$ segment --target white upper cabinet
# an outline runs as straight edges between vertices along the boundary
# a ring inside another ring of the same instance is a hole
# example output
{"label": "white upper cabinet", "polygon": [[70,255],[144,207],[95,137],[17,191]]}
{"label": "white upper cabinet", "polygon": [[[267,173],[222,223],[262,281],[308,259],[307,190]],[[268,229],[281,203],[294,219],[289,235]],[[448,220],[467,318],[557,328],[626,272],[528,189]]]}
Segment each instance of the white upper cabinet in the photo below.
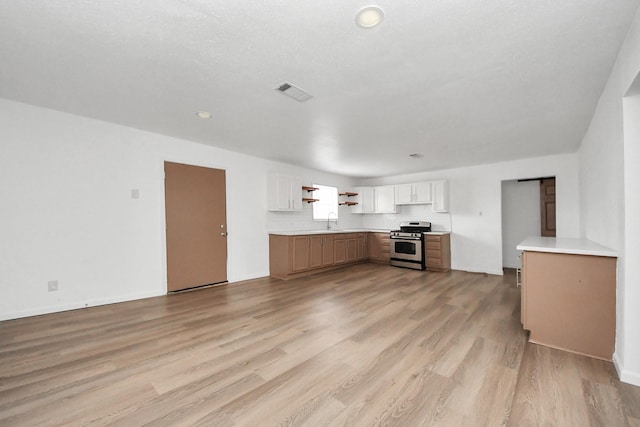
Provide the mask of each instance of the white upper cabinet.
{"label": "white upper cabinet", "polygon": [[277,174],[279,175],[269,175],[267,180],[268,206],[269,211],[302,211],[302,178]]}
{"label": "white upper cabinet", "polygon": [[374,199],[374,187],[358,187],[354,189],[354,192],[358,193],[357,197],[356,195],[354,201],[359,204],[352,206],[352,213],[374,213],[375,208]]}
{"label": "white upper cabinet", "polygon": [[433,203],[432,190],[432,182],[422,182],[414,184],[414,203]]}
{"label": "white upper cabinet", "polygon": [[358,193],[354,201],[358,202],[358,205],[352,206],[352,213],[396,213],[396,205],[423,204],[432,204],[432,208],[433,212],[449,212],[449,187],[447,179],[438,181],[422,182],[403,184],[392,186],[366,187],[358,187],[353,190]]}
{"label": "white upper cabinet", "polygon": [[425,204],[433,202],[432,193],[432,182],[418,182],[420,183],[415,183],[396,185],[395,188],[395,205],[414,204]]}
{"label": "white upper cabinet", "polygon": [[443,180],[441,181],[437,181],[432,183],[433,189],[433,212],[449,212],[449,188],[448,181]]}
{"label": "white upper cabinet", "polygon": [[395,192],[395,186],[383,186],[381,187],[374,187],[375,201],[375,213],[396,213]]}
{"label": "white upper cabinet", "polygon": [[358,205],[352,206],[352,213],[396,213],[395,202],[395,191],[394,186],[383,186],[381,187],[357,187],[353,190],[358,193],[354,201],[358,202]]}
{"label": "white upper cabinet", "polygon": [[402,184],[396,186],[395,199],[395,204],[409,204],[413,203],[413,184]]}

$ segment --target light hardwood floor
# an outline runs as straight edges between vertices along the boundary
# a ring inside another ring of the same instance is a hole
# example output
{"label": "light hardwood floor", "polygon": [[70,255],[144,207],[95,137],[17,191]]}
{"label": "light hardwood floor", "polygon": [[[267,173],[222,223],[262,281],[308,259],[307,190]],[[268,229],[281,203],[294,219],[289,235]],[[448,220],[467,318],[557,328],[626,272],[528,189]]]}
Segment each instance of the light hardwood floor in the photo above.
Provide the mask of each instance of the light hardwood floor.
{"label": "light hardwood floor", "polygon": [[372,264],[363,264],[310,277],[286,281],[264,279],[155,298],[0,323],[0,426],[109,424],[127,426],[146,425],[261,426],[281,425],[330,426],[390,425],[401,426],[640,426],[640,388],[619,383],[612,364],[527,343],[519,321],[519,290],[512,275],[494,276],[461,272],[429,273]]}

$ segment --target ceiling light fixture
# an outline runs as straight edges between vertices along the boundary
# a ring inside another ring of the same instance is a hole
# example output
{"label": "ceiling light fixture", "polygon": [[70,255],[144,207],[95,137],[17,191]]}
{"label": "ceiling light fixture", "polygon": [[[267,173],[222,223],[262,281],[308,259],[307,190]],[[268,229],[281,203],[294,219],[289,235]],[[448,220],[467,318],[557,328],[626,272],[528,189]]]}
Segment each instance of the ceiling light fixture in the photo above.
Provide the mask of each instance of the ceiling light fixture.
{"label": "ceiling light fixture", "polygon": [[367,6],[360,9],[356,14],[355,20],[357,25],[365,29],[372,28],[380,24],[383,20],[384,14],[381,8],[377,6]]}
{"label": "ceiling light fixture", "polygon": [[197,113],[196,111],[196,116],[202,119],[208,119],[212,118],[212,114],[210,112],[204,111],[198,111]]}

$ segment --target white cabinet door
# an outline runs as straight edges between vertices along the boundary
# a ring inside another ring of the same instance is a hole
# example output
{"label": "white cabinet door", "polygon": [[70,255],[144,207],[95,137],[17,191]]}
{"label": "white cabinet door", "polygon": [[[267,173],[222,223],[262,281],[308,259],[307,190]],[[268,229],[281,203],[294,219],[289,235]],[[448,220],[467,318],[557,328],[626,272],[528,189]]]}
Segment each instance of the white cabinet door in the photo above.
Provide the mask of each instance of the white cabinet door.
{"label": "white cabinet door", "polygon": [[420,182],[412,185],[413,189],[413,196],[414,194],[413,201],[415,203],[432,203],[433,199],[432,194],[432,182]]}
{"label": "white cabinet door", "polygon": [[293,177],[285,175],[269,175],[267,180],[268,206],[268,211],[291,211],[302,210],[302,192],[301,179],[298,177]]}
{"label": "white cabinet door", "polygon": [[287,210],[291,209],[291,182],[290,177],[281,175],[277,175],[276,178],[275,197],[277,201],[277,205],[276,206],[277,210]]}
{"label": "white cabinet door", "polygon": [[409,204],[413,202],[414,184],[402,184],[396,186],[395,193],[395,204]]}
{"label": "white cabinet door", "polygon": [[298,211],[302,210],[302,181],[300,177],[291,177],[290,186],[291,210]]}
{"label": "white cabinet door", "polygon": [[375,195],[374,188],[370,187],[362,187],[362,211],[364,213],[371,213],[375,212]]}
{"label": "white cabinet door", "polygon": [[423,204],[432,203],[433,199],[432,194],[432,182],[421,182],[417,183],[395,185],[395,203],[399,205],[408,204]]}
{"label": "white cabinet door", "polygon": [[354,201],[359,204],[352,206],[352,213],[373,213],[375,208],[374,201],[374,187],[358,187],[354,189],[359,195],[355,197]]}
{"label": "white cabinet door", "polygon": [[383,186],[381,187],[375,187],[374,195],[375,207],[375,213],[396,213],[395,198],[395,186]]}
{"label": "white cabinet door", "polygon": [[437,181],[433,183],[433,191],[434,195],[433,206],[433,212],[449,212],[449,187],[447,181]]}

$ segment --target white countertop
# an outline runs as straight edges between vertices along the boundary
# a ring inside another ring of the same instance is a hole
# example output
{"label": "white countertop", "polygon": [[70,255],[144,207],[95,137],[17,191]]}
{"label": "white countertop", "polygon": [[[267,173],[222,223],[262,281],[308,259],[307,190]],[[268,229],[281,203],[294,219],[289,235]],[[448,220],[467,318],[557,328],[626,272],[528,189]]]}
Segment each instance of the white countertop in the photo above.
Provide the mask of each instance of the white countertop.
{"label": "white countertop", "polygon": [[[327,234],[352,233],[364,233],[368,232],[383,233],[389,234],[391,230],[385,229],[365,229],[353,228],[351,229],[331,229],[301,230],[287,230],[269,231],[268,234],[290,236],[304,235]],[[450,231],[433,231],[431,232],[426,232],[423,234],[430,235],[441,235],[450,234]]]}
{"label": "white countertop", "polygon": [[618,256],[617,252],[609,248],[600,245],[592,241],[586,239],[574,238],[537,237],[536,237],[528,237],[517,245],[517,250],[526,251],[557,253],[584,255],[614,257]]}

